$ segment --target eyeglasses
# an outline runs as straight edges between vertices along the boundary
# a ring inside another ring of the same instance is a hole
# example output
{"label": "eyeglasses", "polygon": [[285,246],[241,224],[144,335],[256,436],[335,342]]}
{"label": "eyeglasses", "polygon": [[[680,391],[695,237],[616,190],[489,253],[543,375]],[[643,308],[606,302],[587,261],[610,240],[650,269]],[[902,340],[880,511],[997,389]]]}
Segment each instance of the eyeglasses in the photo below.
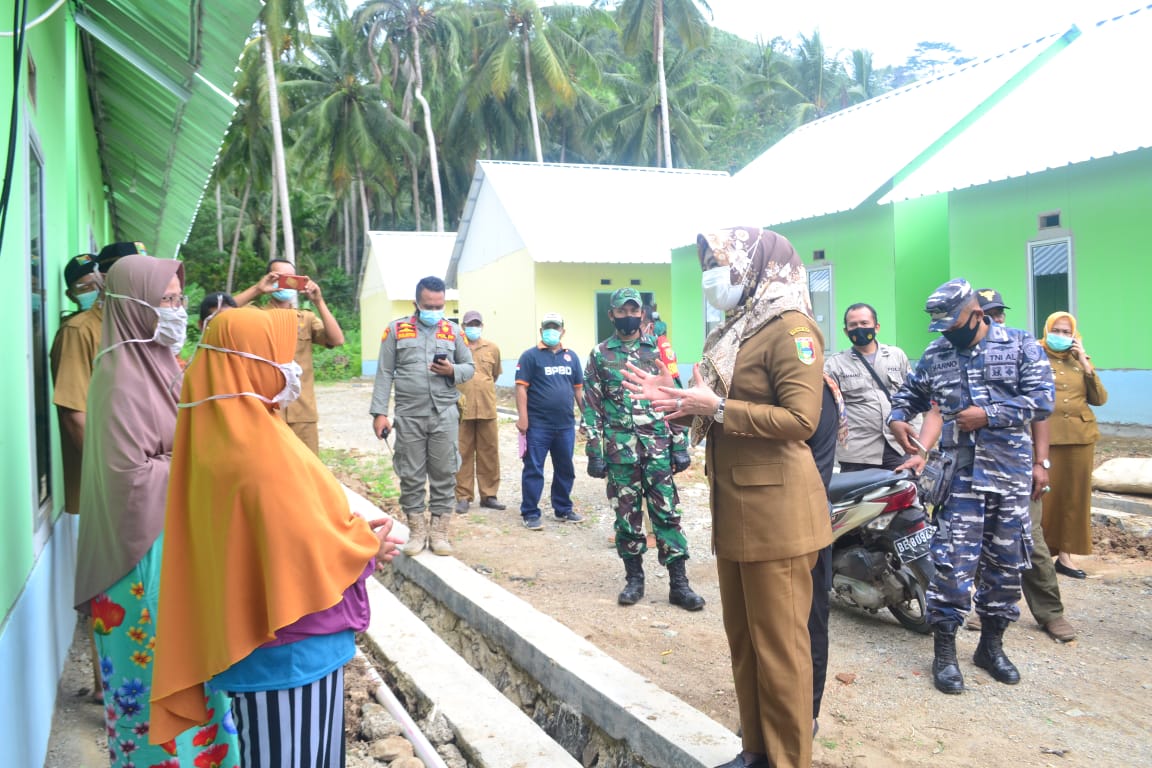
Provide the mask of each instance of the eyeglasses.
{"label": "eyeglasses", "polygon": [[187,308],[189,302],[187,296],[182,294],[169,294],[161,297],[159,304],[163,307],[177,308],[178,307]]}

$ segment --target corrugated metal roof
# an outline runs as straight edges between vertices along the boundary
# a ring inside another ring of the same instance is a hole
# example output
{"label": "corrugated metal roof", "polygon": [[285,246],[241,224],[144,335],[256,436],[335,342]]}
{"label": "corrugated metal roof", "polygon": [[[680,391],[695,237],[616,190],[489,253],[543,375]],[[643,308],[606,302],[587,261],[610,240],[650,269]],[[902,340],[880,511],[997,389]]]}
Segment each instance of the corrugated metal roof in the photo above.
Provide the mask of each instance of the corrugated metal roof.
{"label": "corrugated metal roof", "polygon": [[[369,231],[370,254],[365,263],[365,271],[360,292],[361,300],[385,291],[390,300],[402,299],[407,296],[414,297],[416,284],[423,278],[430,275],[443,277],[446,273],[457,233],[390,231]],[[457,299],[455,288],[446,292],[446,299]]]}
{"label": "corrugated metal roof", "polygon": [[1152,146],[1152,106],[1145,91],[1130,76],[1141,69],[1152,35],[1152,4],[1092,26],[997,105],[895,187],[880,203],[903,200],[984,184]]}
{"label": "corrugated metal roof", "polygon": [[761,224],[772,225],[855,209],[884,190],[900,172],[907,168],[1052,46],[1066,44],[1063,36],[1051,35],[1002,54],[983,59],[947,74],[914,83],[797,128],[732,177],[739,195],[758,198],[762,214]]}
{"label": "corrugated metal roof", "polygon": [[157,256],[174,256],[191,227],[209,175],[234,110],[230,97],[240,52],[260,9],[259,0],[78,0],[74,13],[82,34],[91,97],[116,239],[142,241]]}
{"label": "corrugated metal roof", "polygon": [[486,184],[495,193],[532,258],[538,262],[605,263],[669,263],[672,248],[694,241],[697,232],[718,222],[733,223],[729,197],[731,176],[724,172],[616,166],[479,161],[461,221],[448,275],[449,285],[455,285],[457,265],[467,238],[481,190]]}

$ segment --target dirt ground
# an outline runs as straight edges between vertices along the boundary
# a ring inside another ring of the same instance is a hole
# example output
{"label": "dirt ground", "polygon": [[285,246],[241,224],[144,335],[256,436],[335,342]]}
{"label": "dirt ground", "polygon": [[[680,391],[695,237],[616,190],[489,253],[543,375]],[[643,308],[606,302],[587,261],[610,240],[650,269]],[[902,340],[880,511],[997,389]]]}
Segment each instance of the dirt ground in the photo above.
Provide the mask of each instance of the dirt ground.
{"label": "dirt ground", "polygon": [[[955,698],[937,693],[930,682],[931,639],[903,630],[888,613],[875,615],[833,603],[829,671],[814,760],[819,766],[1119,766],[1152,764],[1152,566],[1145,541],[1104,528],[1096,531],[1097,553],[1080,559],[1089,580],[1060,579],[1067,615],[1081,635],[1067,646],[1052,642],[1027,613],[1006,635],[1006,648],[1024,676],[1018,687],[1001,686],[969,663],[978,635],[963,632],[959,647],[969,691]],[[654,554],[646,558],[647,594],[642,603],[627,609],[615,604],[624,571],[610,543],[612,518],[602,481],[587,477],[579,446],[574,503],[587,522],[575,525],[556,522],[545,505],[544,532],[530,532],[519,524],[519,471],[514,424],[506,419],[501,426],[501,500],[510,508],[502,513],[477,507],[454,519],[453,536],[457,557],[685,701],[735,730],[737,723],[727,643],[722,626],[707,507],[707,492],[699,462],[678,478],[684,525],[690,544],[689,574],[695,589],[709,601],[704,611],[690,614],[668,604],[666,572],[657,566]],[[353,382],[320,388],[321,443],[338,452],[347,482],[390,506],[393,491],[377,482],[378,467],[387,463],[387,452],[371,437],[368,416],[371,382]],[[1105,456],[1152,455],[1152,440],[1107,440],[1100,444]]]}
{"label": "dirt ground", "polygon": [[[1139,539],[1111,528],[1095,527],[1096,554],[1079,560],[1091,577],[1084,582],[1060,578],[1067,616],[1080,632],[1078,641],[1063,646],[1050,640],[1026,611],[1006,637],[1006,649],[1023,673],[1020,686],[1002,686],[969,663],[978,635],[963,631],[959,642],[968,691],[959,697],[936,693],[930,681],[931,639],[902,629],[888,613],[874,615],[832,603],[828,680],[814,753],[816,766],[863,768],[887,766],[1152,766],[1152,565],[1147,548],[1152,539]],[[502,513],[474,506],[452,522],[457,557],[581,635],[633,669],[735,731],[737,722],[727,643],[722,626],[707,507],[707,492],[699,462],[678,477],[684,526],[690,545],[689,575],[695,589],[709,601],[703,612],[689,613],[668,604],[666,571],[646,556],[647,594],[642,603],[626,609],[615,604],[624,571],[609,541],[613,524],[602,481],[585,475],[582,449],[578,446],[574,503],[587,522],[577,525],[556,523],[546,505],[543,532],[530,532],[519,524],[519,467],[514,424],[508,419],[501,424],[501,500],[510,508]],[[370,380],[318,386],[321,442],[325,459],[347,484],[389,509],[397,492],[388,480],[389,452],[370,435]],[[101,708],[86,701],[91,677],[86,657],[75,648],[63,680],[47,768],[103,765]],[[1152,456],[1152,440],[1106,439],[1098,447],[1098,457]],[[376,766],[364,742],[355,742],[355,707],[350,707],[349,768]],[[364,678],[349,668],[346,682],[350,699],[363,700]]]}

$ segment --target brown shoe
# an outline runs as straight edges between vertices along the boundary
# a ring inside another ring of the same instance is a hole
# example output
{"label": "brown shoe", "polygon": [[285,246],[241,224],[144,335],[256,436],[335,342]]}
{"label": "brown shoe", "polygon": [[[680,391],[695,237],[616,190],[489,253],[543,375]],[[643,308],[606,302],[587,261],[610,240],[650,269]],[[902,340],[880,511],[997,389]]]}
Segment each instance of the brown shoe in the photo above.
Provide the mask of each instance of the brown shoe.
{"label": "brown shoe", "polygon": [[1043,625],[1043,630],[1054,639],[1062,643],[1070,642],[1076,639],[1076,632],[1072,625],[1062,615]]}
{"label": "brown shoe", "polygon": [[973,610],[968,616],[964,626],[966,630],[975,631],[981,631],[982,627],[980,616]]}

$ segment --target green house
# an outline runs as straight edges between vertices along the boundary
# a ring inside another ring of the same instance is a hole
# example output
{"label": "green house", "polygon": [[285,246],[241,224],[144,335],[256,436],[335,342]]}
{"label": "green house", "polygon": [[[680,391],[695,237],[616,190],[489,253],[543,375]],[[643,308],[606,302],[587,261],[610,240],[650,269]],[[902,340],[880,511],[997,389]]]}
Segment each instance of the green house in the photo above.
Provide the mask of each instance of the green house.
{"label": "green house", "polygon": [[240,51],[260,8],[257,0],[20,0],[22,27],[12,30],[15,0],[0,0],[0,99],[6,116],[0,123],[8,197],[0,228],[0,279],[8,288],[0,313],[7,335],[0,349],[0,448],[0,663],[5,683],[0,689],[0,737],[6,766],[43,766],[60,677],[78,620],[72,605],[78,518],[64,513],[59,438],[47,355],[62,314],[72,309],[64,294],[63,269],[67,259],[114,241],[141,241],[154,256],[174,258],[190,227],[235,105],[229,96]]}
{"label": "green house", "polygon": [[[1001,291],[1009,307],[1008,324],[1038,333],[1050,312],[1067,309],[1078,317],[1085,344],[1109,391],[1109,402],[1096,413],[1114,429],[1152,430],[1152,404],[1140,394],[1152,388],[1152,344],[1140,341],[1135,309],[1145,301],[1152,270],[1145,225],[1152,217],[1152,116],[1146,98],[1115,72],[1136,71],[1143,48],[1152,37],[1152,6],[1080,30],[1075,27],[952,72],[890,92],[796,129],[733,177],[737,200],[755,196],[763,211],[759,219],[717,222],[718,226],[759,223],[787,235],[807,264],[815,314],[831,352],[846,347],[841,321],[847,305],[866,301],[877,308],[883,341],[898,345],[916,359],[930,341],[923,301],[937,285],[956,276]],[[672,252],[673,298],[680,321],[672,337],[682,360],[698,358],[705,323],[694,245]]]}

